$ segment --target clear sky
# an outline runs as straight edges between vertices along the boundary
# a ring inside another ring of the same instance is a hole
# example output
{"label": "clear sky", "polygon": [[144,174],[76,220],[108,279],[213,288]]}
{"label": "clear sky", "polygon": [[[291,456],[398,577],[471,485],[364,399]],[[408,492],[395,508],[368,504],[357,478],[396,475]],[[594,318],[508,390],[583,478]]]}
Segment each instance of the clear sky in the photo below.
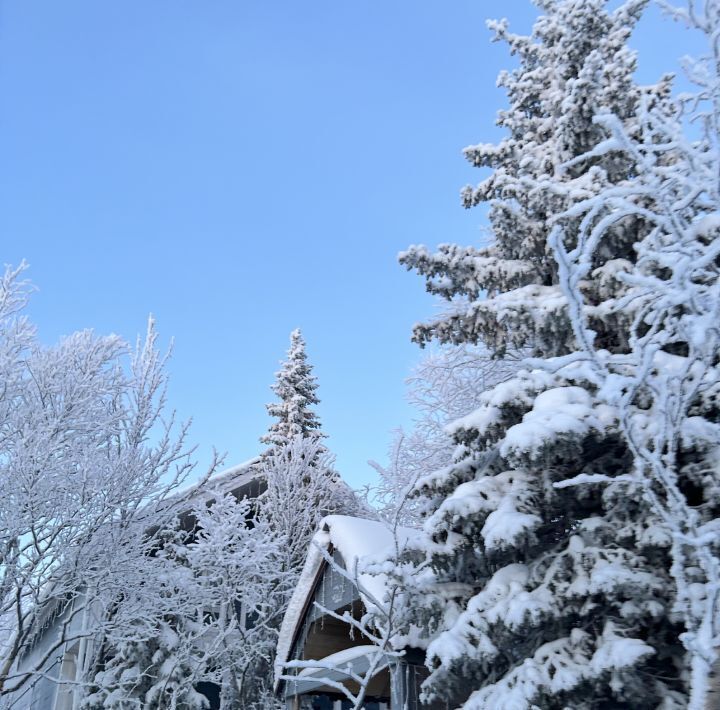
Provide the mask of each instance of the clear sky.
{"label": "clear sky", "polygon": [[[270,424],[263,405],[273,397],[269,389],[293,328],[302,327],[320,386],[320,415],[342,473],[353,486],[373,479],[367,458],[382,459],[393,427],[410,421],[403,381],[421,354],[409,340],[412,323],[426,317],[433,307],[420,279],[397,266],[396,253],[411,243],[476,242],[484,214],[460,208],[459,189],[480,177],[461,157],[462,146],[498,138],[493,116],[505,99],[494,83],[499,70],[512,64],[503,45],[490,44],[485,17],[509,16],[514,30],[527,31],[537,11],[525,0],[494,3],[481,0],[119,0],[0,0],[0,261],[31,263],[30,277],[38,287],[30,312],[46,342],[82,327],[135,339],[152,311],[165,342],[175,337],[169,400],[183,418],[191,417],[201,462],[207,462],[212,444],[228,454],[227,465],[250,458],[261,450],[258,438]],[[637,33],[643,81],[675,68],[675,59],[693,47],[653,11]]]}

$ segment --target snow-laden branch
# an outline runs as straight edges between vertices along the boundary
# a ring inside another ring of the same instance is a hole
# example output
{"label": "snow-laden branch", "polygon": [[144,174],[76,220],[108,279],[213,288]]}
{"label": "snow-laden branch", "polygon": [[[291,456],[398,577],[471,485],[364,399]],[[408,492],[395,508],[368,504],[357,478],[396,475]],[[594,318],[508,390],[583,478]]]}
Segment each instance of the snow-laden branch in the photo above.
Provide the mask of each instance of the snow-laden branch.
{"label": "snow-laden branch", "polygon": [[[714,0],[706,0],[701,9],[692,2],[682,9],[672,8],[672,13],[706,36],[708,57],[692,61],[692,77],[700,84],[694,100],[675,110],[649,96],[641,102],[637,133],[629,133],[625,123],[611,113],[600,113],[595,120],[610,136],[591,151],[565,164],[567,169],[612,152],[623,154],[635,164],[635,176],[619,185],[605,187],[594,196],[580,201],[558,218],[550,240],[559,266],[560,282],[569,305],[569,313],[575,338],[599,378],[598,398],[618,409],[620,430],[633,459],[632,471],[615,476],[585,474],[555,483],[557,488],[599,483],[629,485],[640,490],[669,533],[675,596],[674,607],[686,627],[681,639],[690,657],[691,685],[689,707],[694,710],[705,708],[710,670],[718,660],[720,647],[720,562],[714,505],[693,500],[687,486],[701,486],[706,502],[714,497],[719,473],[712,461],[719,444],[706,396],[718,387],[718,353],[720,349],[720,292],[718,262],[720,251],[720,222],[718,128],[720,124],[720,47],[720,5]],[[625,291],[614,307],[630,318],[629,351],[615,353],[595,348],[592,321],[598,316],[584,284],[600,263],[599,248],[629,224],[639,225],[635,265],[615,275]],[[701,137],[692,141],[684,135],[683,124],[689,104],[704,127]]]}

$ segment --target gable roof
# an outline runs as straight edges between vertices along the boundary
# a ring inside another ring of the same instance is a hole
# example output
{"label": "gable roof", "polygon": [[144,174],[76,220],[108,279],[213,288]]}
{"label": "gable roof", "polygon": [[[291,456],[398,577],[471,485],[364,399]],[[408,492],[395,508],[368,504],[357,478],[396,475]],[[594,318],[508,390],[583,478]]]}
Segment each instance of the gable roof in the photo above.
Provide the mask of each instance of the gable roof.
{"label": "gable roof", "polygon": [[192,509],[200,502],[210,504],[219,497],[231,493],[238,499],[246,497],[253,498],[257,496],[260,491],[262,472],[260,465],[261,457],[257,457],[202,478],[199,482],[189,485],[174,492],[148,511],[148,530],[157,530],[152,517],[158,512],[171,512],[178,515],[183,525],[193,526],[193,520]]}
{"label": "gable roof", "polygon": [[370,574],[362,572],[363,562],[379,560],[389,554],[397,553],[404,547],[411,535],[418,533],[413,529],[399,527],[393,528],[384,522],[343,515],[330,515],[323,519],[310,545],[304,566],[291,598],[280,629],[275,666],[275,689],[278,689],[283,666],[287,662],[314,592],[327,565],[324,554],[331,554],[336,549],[342,557],[346,569],[352,576],[357,568],[356,582],[359,594],[366,608],[382,604],[388,590],[388,580],[385,574]]}

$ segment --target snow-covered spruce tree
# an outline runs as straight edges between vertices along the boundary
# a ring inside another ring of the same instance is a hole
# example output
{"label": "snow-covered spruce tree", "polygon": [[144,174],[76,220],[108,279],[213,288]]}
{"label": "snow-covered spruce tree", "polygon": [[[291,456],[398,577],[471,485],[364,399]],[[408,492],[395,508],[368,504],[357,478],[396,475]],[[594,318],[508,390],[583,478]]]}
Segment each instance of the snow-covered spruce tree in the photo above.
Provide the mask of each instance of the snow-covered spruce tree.
{"label": "snow-covered spruce tree", "polygon": [[[598,112],[611,112],[628,136],[637,140],[643,131],[637,117],[644,106],[666,112],[668,81],[646,90],[632,83],[635,59],[625,43],[646,2],[630,0],[611,13],[603,0],[544,0],[538,3],[543,13],[528,38],[509,34],[505,23],[491,23],[497,39],[506,40],[521,66],[499,78],[511,101],[497,121],[509,134],[499,145],[478,145],[465,150],[472,164],[494,170],[487,180],[463,192],[466,207],[489,201],[494,243],[480,249],[443,245],[435,255],[418,246],[401,255],[401,262],[427,277],[427,289],[454,301],[450,313],[415,330],[415,340],[484,344],[501,354],[510,347],[529,348],[537,358],[510,380],[481,395],[478,409],[447,427],[457,447],[448,465],[418,481],[415,491],[433,511],[423,524],[426,536],[396,570],[406,586],[408,619],[432,638],[426,654],[431,674],[424,686],[426,699],[449,698],[466,708],[670,708],[685,706],[684,654],[679,641],[681,620],[673,606],[668,535],[651,505],[643,497],[569,484],[593,476],[616,476],[632,469],[633,455],[616,424],[617,412],[596,398],[597,381],[581,350],[550,238],[557,215],[566,214],[566,230],[578,229],[582,218],[570,210],[579,202],[636,179],[636,159],[620,151],[600,153],[578,165],[572,160],[595,149],[607,136],[606,128],[592,120]],[[632,313],[616,308],[618,260],[635,260],[633,245],[647,228],[642,215],[632,215],[612,227],[612,236],[598,242],[594,269],[584,272],[582,288],[593,308],[586,314],[595,331],[595,345],[620,356],[630,351]],[[583,179],[588,170],[603,179]]]}
{"label": "snow-covered spruce tree", "polygon": [[312,366],[308,364],[304,340],[298,328],[291,333],[291,342],[286,359],[282,364],[281,370],[277,373],[272,389],[280,401],[267,405],[268,414],[276,419],[271,426],[267,434],[261,437],[261,442],[269,445],[270,449],[285,446],[293,437],[324,437],[318,416],[311,407],[319,403],[316,393],[318,385],[312,373]]}
{"label": "snow-covered spruce tree", "polygon": [[[334,458],[321,441],[326,435],[321,431],[318,417],[309,407],[320,402],[315,394],[317,383],[306,357],[304,341],[298,329],[291,334],[291,346],[272,390],[280,397],[280,403],[268,405],[268,412],[277,419],[261,441],[270,445],[262,458],[260,474],[267,486],[257,501],[257,522],[268,527],[279,538],[281,551],[276,563],[277,588],[283,592],[273,598],[274,608],[268,609],[269,625],[277,632],[306,557],[309,544],[323,517],[335,513],[352,515],[370,513],[342,480],[334,467]],[[269,668],[274,668],[274,656]]]}
{"label": "snow-covered spruce tree", "polygon": [[334,457],[321,441],[327,436],[322,432],[319,418],[310,406],[320,403],[315,393],[319,385],[307,360],[304,340],[298,328],[291,333],[291,346],[272,387],[280,402],[267,405],[268,413],[277,419],[260,441],[270,445],[263,456],[261,476],[266,481],[267,489],[261,496],[258,515],[281,535],[286,537],[289,553],[289,567],[299,572],[304,560],[308,544],[317,525],[324,515],[333,513],[354,514],[370,512],[342,480],[334,467]]}
{"label": "snow-covered spruce tree", "polygon": [[[509,133],[499,144],[479,144],[464,149],[465,156],[474,167],[493,169],[491,175],[477,186],[463,188],[462,198],[465,208],[488,202],[493,243],[481,248],[442,244],[434,254],[422,246],[413,246],[400,255],[400,263],[426,277],[426,290],[452,302],[435,320],[415,326],[414,340],[422,345],[434,339],[444,343],[484,343],[499,355],[510,346],[531,347],[543,356],[572,349],[573,338],[562,295],[557,285],[557,265],[546,239],[554,216],[564,211],[574,200],[565,193],[534,188],[538,179],[559,179],[560,166],[594,146],[605,134],[592,120],[599,107],[610,107],[623,120],[632,121],[642,93],[632,80],[636,57],[624,44],[647,0],[630,0],[610,16],[603,1],[565,2],[558,0],[538,0],[537,5],[546,13],[537,20],[531,37],[510,34],[506,21],[488,23],[498,41],[505,41],[521,63],[518,69],[500,74],[498,84],[506,89],[511,104],[498,114],[497,124]],[[610,182],[624,178],[632,168],[624,158],[611,156],[604,163]],[[661,94],[669,89],[665,83],[655,89]],[[625,250],[631,250],[632,236],[629,232]]]}

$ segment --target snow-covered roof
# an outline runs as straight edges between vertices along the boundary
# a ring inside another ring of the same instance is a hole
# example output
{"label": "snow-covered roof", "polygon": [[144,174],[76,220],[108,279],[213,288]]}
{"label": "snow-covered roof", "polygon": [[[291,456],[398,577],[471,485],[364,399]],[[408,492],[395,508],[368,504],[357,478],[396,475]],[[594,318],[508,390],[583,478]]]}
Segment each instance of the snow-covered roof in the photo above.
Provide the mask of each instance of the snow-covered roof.
{"label": "snow-covered roof", "polygon": [[358,566],[357,584],[359,593],[366,607],[383,603],[387,590],[387,577],[383,574],[362,573],[364,565],[397,553],[417,531],[407,528],[390,526],[384,522],[342,515],[331,515],[324,518],[312,540],[304,566],[286,611],[279,635],[276,660],[276,689],[283,664],[287,661],[309,602],[326,564],[323,554],[332,549],[339,551],[347,571],[354,573],[356,562]]}
{"label": "snow-covered roof", "polygon": [[177,490],[167,497],[154,504],[145,506],[141,514],[140,523],[146,525],[149,533],[158,529],[159,514],[178,516],[184,525],[194,526],[192,510],[202,502],[209,503],[228,493],[233,493],[238,499],[245,496],[252,497],[258,495],[257,484],[254,492],[251,484],[261,476],[260,457],[256,457],[247,461],[206,477],[197,482]]}
{"label": "snow-covered roof", "polygon": [[323,523],[327,530],[334,549],[338,550],[348,571],[353,573],[358,564],[358,587],[366,606],[383,603],[387,588],[387,577],[383,574],[370,574],[362,572],[363,564],[384,559],[390,555],[396,556],[405,547],[410,536],[416,535],[417,531],[402,527],[393,527],[384,522],[341,515],[332,515],[325,518]]}
{"label": "snow-covered roof", "polygon": [[190,496],[197,490],[202,487],[204,491],[210,491],[214,493],[227,493],[241,486],[255,478],[259,472],[260,457],[255,457],[246,461],[223,470],[210,476],[206,482],[192,485],[180,492],[179,495],[185,495]]}
{"label": "snow-covered roof", "polygon": [[239,492],[257,478],[260,474],[260,457],[256,457],[247,461],[228,468],[220,472],[213,474],[197,483],[192,484],[175,492],[164,501],[160,507],[162,509],[172,508],[177,509],[183,514],[187,514],[190,510],[185,508],[191,501],[196,505],[198,498],[210,501],[221,495],[232,492]]}

